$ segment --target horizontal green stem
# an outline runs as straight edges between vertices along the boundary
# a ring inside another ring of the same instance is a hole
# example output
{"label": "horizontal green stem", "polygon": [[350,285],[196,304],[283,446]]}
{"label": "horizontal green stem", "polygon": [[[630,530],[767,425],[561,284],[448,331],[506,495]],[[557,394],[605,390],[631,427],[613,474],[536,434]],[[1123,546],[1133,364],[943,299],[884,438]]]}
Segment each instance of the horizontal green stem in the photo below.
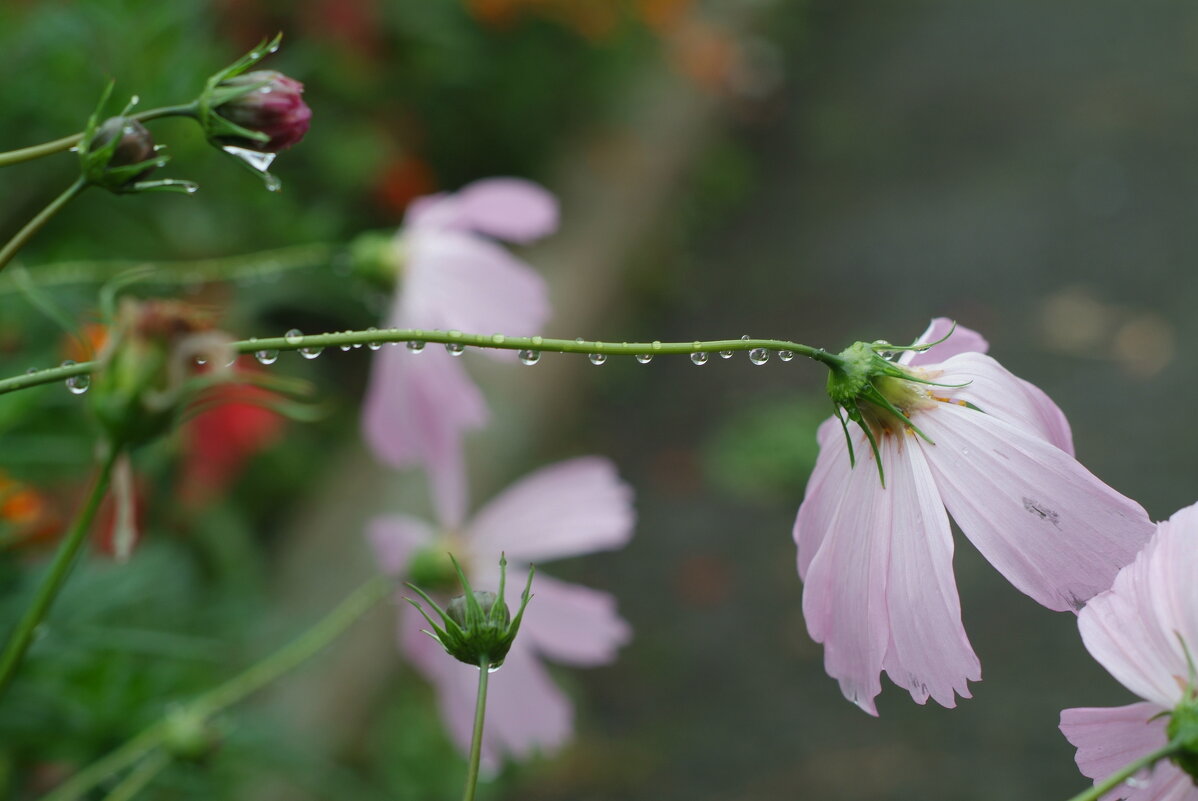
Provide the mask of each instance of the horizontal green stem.
{"label": "horizontal green stem", "polygon": [[[0,167],[32,160],[64,151],[76,146],[83,139],[83,133],[77,133],[72,135],[38,145],[0,153]],[[144,111],[131,117],[142,122],[169,116],[194,116],[195,110],[194,103],[160,108]]]}
{"label": "horizontal green stem", "polygon": [[[785,340],[763,339],[743,339],[678,342],[610,342],[555,339],[539,337],[516,337],[411,329],[381,329],[245,340],[231,343],[237,352],[278,351],[404,342],[418,342],[495,349],[586,354],[625,355],[644,355],[710,353],[753,350],[788,351],[833,366],[840,365],[840,357],[820,349]],[[0,380],[0,394],[87,374],[99,368],[99,362],[91,361],[32,372]]]}
{"label": "horizontal green stem", "polygon": [[1161,761],[1179,753],[1183,749],[1179,743],[1174,742],[1127,765],[1097,785],[1073,797],[1068,801],[1096,801],[1112,790],[1116,788],[1139,771],[1152,766]]}
{"label": "horizontal green stem", "polygon": [[[274,681],[320,652],[345,631],[364,614],[392,591],[394,582],[383,576],[376,576],[361,586],[312,627],[280,649],[231,679],[194,699],[182,712],[176,710],[169,715],[185,714],[203,721]],[[170,728],[165,718],[148,727],[112,752],[81,770],[40,801],[75,801],[94,787],[165,743]]]}
{"label": "horizontal green stem", "polygon": [[[30,270],[28,277],[38,288],[104,283],[132,270],[145,270],[148,274],[138,283],[143,284],[183,285],[268,277],[307,267],[328,265],[337,258],[340,250],[337,246],[321,243],[311,243],[233,256],[206,259],[153,261],[120,259],[67,261],[44,264]],[[21,291],[20,285],[8,275],[0,275],[0,296]]]}

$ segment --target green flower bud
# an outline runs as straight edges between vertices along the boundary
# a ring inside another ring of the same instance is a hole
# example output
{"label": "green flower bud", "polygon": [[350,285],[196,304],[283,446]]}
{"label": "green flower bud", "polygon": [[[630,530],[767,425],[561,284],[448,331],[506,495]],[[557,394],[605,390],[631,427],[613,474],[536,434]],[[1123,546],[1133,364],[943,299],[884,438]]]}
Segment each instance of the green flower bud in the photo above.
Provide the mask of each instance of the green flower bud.
{"label": "green flower bud", "polygon": [[93,375],[89,397],[91,408],[111,441],[132,447],[156,438],[172,426],[187,403],[194,399],[195,393],[190,390],[196,356],[204,352],[210,360],[227,361],[229,356],[219,356],[223,336],[212,331],[207,317],[186,304],[164,300],[140,302],[126,299],[119,311],[99,360],[101,365]]}
{"label": "green flower bud", "polygon": [[494,669],[501,666],[517,634],[526,607],[531,597],[530,592],[534,569],[530,567],[527,583],[521,597],[521,605],[513,618],[504,600],[506,573],[506,558],[501,557],[499,593],[472,590],[457,561],[453,561],[465,594],[453,599],[444,610],[427,594],[417,586],[408,584],[437,614],[439,621],[435,621],[416,601],[408,599],[422,614],[433,630],[430,634],[436,638],[450,655],[462,662],[484,669]]}
{"label": "green flower bud", "polygon": [[89,183],[117,192],[135,191],[135,185],[164,163],[166,158],[158,156],[151,134],[143,124],[132,118],[124,116],[109,117],[91,132],[80,146],[80,153],[83,171]]}
{"label": "green flower bud", "polygon": [[163,747],[173,758],[185,761],[199,761],[214,751],[219,744],[219,735],[203,716],[196,713],[187,706],[175,706],[168,711],[164,720]]}

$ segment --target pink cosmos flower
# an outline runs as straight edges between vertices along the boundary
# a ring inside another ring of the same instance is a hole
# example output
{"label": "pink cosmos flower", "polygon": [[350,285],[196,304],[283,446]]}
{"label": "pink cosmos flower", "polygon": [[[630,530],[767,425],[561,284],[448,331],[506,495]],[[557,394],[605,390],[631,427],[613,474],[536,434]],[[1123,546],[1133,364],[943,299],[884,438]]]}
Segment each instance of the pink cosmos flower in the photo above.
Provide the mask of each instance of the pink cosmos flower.
{"label": "pink cosmos flower", "polygon": [[[1104,589],[1150,536],[1153,528],[1142,508],[1100,482],[1073,458],[1070,431],[1062,413],[1041,390],[1014,376],[985,354],[987,343],[978,333],[958,327],[947,341],[923,352],[907,351],[897,362],[912,377],[935,386],[884,375],[873,382],[912,425],[877,407],[860,407],[876,443],[885,473],[885,486],[864,430],[854,425],[850,432],[857,465],[851,468],[847,438],[834,418],[818,430],[820,453],[795,522],[799,574],[804,581],[803,609],[810,636],[825,645],[825,667],[847,698],[875,716],[881,670],[922,704],[930,697],[946,707],[955,706],[955,693],[969,698],[967,682],[980,680],[980,665],[964,631],[952,566],[953,544],[946,509],[983,555],[1019,589],[1052,610],[1071,610]],[[951,331],[950,321],[937,319],[919,341],[933,342]]]}
{"label": "pink cosmos flower", "polygon": [[[483,759],[493,768],[504,755],[520,759],[539,749],[548,752],[568,741],[572,730],[572,707],[541,663],[542,658],[571,665],[588,666],[609,663],[632,635],[628,624],[616,614],[614,598],[607,593],[553,579],[538,568],[542,561],[622,547],[630,538],[634,522],[630,488],[619,479],[611,462],[595,456],[555,463],[524,478],[487,504],[463,527],[438,530],[423,521],[399,514],[373,520],[367,532],[383,570],[407,576],[414,564],[451,553],[460,561],[474,589],[497,591],[500,555],[506,553],[510,586],[521,584],[529,562],[539,564],[532,588],[533,597],[504,665],[491,679],[483,747]],[[443,717],[454,742],[465,752],[470,746],[478,670],[455,660],[420,629],[428,627],[417,611],[405,603],[400,608],[399,641],[411,662],[436,688]]]}
{"label": "pink cosmos flower", "polygon": [[[1167,745],[1169,714],[1183,703],[1195,704],[1194,675],[1187,656],[1198,657],[1198,503],[1179,511],[1157,527],[1157,533],[1132,564],[1120,571],[1111,589],[1090,601],[1079,615],[1079,627],[1086,649],[1122,684],[1145,701],[1121,707],[1066,709],[1061,714],[1060,729],[1077,749],[1076,760],[1081,773],[1099,782],[1128,764]],[[1105,797],[1141,801],[1198,801],[1198,790],[1190,776],[1170,762],[1161,762],[1150,773]]]}
{"label": "pink cosmos flower", "polygon": [[[440,194],[417,199],[410,207],[395,246],[403,271],[386,327],[452,330],[522,336],[536,335],[550,314],[544,280],[490,237],[523,243],[542,237],[556,229],[558,217],[556,199],[540,186],[518,179],[498,178],[475,182],[454,194]],[[365,402],[363,425],[366,441],[382,461],[397,468],[418,465],[427,469],[439,518],[449,527],[460,525],[466,494],[461,443],[465,432],[483,426],[488,418],[487,403],[458,360],[437,344],[416,355],[400,347],[387,347],[377,354]],[[513,358],[507,351],[487,351],[495,359]]]}

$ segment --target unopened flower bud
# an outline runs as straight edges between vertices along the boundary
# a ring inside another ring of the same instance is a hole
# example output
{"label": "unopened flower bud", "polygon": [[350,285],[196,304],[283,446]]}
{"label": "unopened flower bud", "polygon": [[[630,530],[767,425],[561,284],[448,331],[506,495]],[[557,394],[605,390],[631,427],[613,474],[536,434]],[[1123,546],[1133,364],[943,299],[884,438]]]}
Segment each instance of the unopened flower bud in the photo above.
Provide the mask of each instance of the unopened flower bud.
{"label": "unopened flower bud", "polygon": [[89,396],[93,411],[111,439],[126,446],[135,446],[156,437],[172,425],[186,403],[193,398],[184,388],[193,371],[197,342],[210,340],[215,335],[206,316],[189,306],[175,301],[125,301],[99,359],[101,366],[94,374]]}
{"label": "unopened flower bud", "polygon": [[235,97],[215,106],[215,113],[226,121],[247,131],[265,135],[265,140],[214,131],[216,139],[224,144],[275,154],[296,144],[304,137],[310,126],[311,111],[302,98],[303,84],[274,70],[256,70],[225,79],[216,86],[218,91],[232,91]]}
{"label": "unopened flower bud", "polygon": [[420,611],[433,630],[430,634],[436,638],[450,655],[462,662],[481,668],[492,669],[501,666],[518,632],[524,611],[531,597],[530,592],[534,570],[530,568],[528,581],[521,597],[521,605],[513,618],[503,598],[506,576],[506,559],[500,557],[500,592],[473,591],[459,566],[454,562],[465,594],[454,599],[443,609],[421,589],[412,584],[408,585],[424,599],[438,615],[440,621],[436,621],[417,602],[409,601]]}
{"label": "unopened flower bud", "polygon": [[116,191],[124,191],[148,176],[158,164],[153,138],[148,129],[140,122],[130,117],[116,116],[107,119],[96,128],[94,134],[81,150],[85,173],[91,183]]}
{"label": "unopened flower bud", "polygon": [[164,719],[163,747],[173,758],[185,761],[197,761],[205,757],[213,751],[219,743],[219,738],[217,733],[204,717],[185,706],[176,706],[169,710]]}

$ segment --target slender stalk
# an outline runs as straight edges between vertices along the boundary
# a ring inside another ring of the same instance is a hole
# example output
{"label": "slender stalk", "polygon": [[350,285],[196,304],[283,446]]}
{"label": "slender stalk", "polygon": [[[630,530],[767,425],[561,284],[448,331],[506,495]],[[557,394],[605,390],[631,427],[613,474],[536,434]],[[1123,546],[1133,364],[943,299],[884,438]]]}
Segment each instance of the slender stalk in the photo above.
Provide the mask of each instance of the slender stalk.
{"label": "slender stalk", "polygon": [[480,765],[482,737],[483,733],[490,663],[488,659],[483,659],[479,667],[479,678],[471,748],[468,765],[468,769],[463,801],[474,801]]}
{"label": "slender stalk", "polygon": [[[64,261],[42,264],[29,272],[29,279],[39,289],[72,285],[101,284],[135,269],[144,271],[144,277],[139,277],[139,283],[155,285],[188,285],[221,281],[275,277],[289,271],[328,265],[335,259],[341,249],[331,244],[313,243],[289,246],[234,256],[203,259],[154,261],[119,259]],[[0,296],[21,292],[21,284],[10,275],[0,277]]]}
{"label": "slender stalk", "polygon": [[163,751],[159,751],[149,755],[104,797],[104,801],[128,801],[133,798],[143,789],[164,769],[168,766],[171,760],[170,755]]}
{"label": "slender stalk", "polygon": [[[378,576],[366,582],[311,628],[278,650],[231,679],[194,699],[182,713],[205,719],[240,701],[257,690],[276,680],[325,648],[391,591],[393,582],[382,576]],[[81,770],[40,801],[76,801],[98,784],[164,744],[168,731],[164,718],[151,725],[112,752]]]}
{"label": "slender stalk", "polygon": [[0,271],[4,268],[21,248],[59,211],[72,199],[82,191],[87,185],[85,178],[80,177],[61,194],[52,201],[8,241],[0,251]]}
{"label": "slender stalk", "polygon": [[[78,144],[83,139],[83,133],[77,133],[56,140],[33,146],[0,153],[0,167],[32,160],[68,150]],[[186,104],[159,108],[145,111],[131,116],[138,121],[145,121],[170,116],[194,116],[195,110],[194,104]]]}
{"label": "slender stalk", "polygon": [[120,448],[110,444],[109,450],[102,460],[88,497],[55,555],[49,571],[38,588],[33,601],[16,627],[9,636],[0,659],[0,697],[2,697],[13,678],[34,636],[36,630],[54,602],[70,571],[79,550],[86,537],[97,510],[108,488],[114,463],[120,452]]}
{"label": "slender stalk", "polygon": [[1172,742],[1162,748],[1143,757],[1127,765],[1105,780],[1086,791],[1073,797],[1068,801],[1096,801],[1107,793],[1116,788],[1139,771],[1178,753],[1182,750],[1182,746],[1176,742]]}
{"label": "slender stalk", "polygon": [[[361,345],[406,342],[416,342],[496,349],[533,351],[538,354],[546,352],[617,355],[645,355],[707,353],[761,349],[769,351],[787,351],[810,358],[830,366],[838,366],[841,362],[840,357],[820,349],[789,341],[769,339],[744,339],[683,342],[653,342],[615,343],[594,341],[553,339],[538,337],[507,337],[500,334],[486,335],[413,329],[382,329],[286,337],[244,340],[232,343],[232,347],[240,353],[297,350],[305,348],[317,349],[345,345]],[[99,362],[91,361],[63,367],[50,368],[0,380],[0,394],[90,373],[99,367]]]}

